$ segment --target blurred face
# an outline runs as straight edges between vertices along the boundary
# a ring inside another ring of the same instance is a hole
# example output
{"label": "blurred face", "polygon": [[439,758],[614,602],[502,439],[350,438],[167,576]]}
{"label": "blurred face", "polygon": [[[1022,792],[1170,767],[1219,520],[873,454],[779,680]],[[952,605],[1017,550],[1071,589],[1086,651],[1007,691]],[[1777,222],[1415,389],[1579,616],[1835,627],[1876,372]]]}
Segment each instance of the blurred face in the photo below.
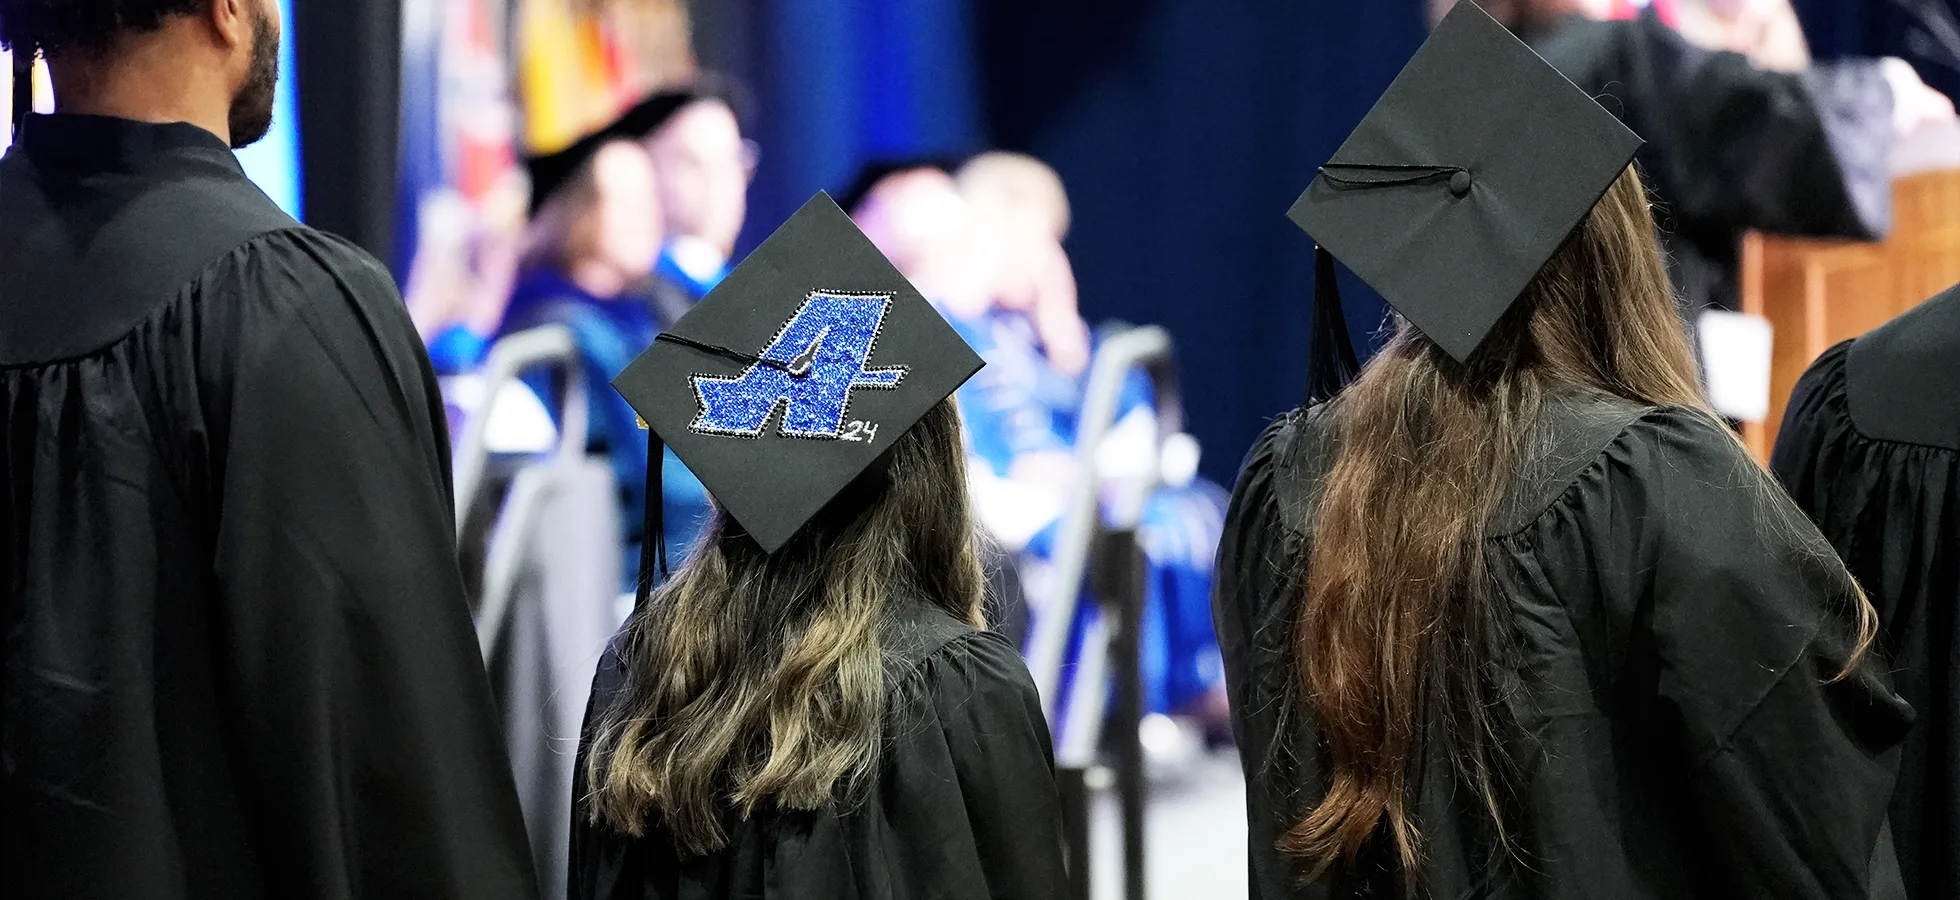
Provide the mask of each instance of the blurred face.
{"label": "blurred face", "polygon": [[[1579,13],[1595,18],[1604,18],[1609,16],[1614,5],[1612,0],[1461,0],[1461,2],[1475,2],[1494,18],[1511,28],[1515,29],[1528,22],[1542,23],[1555,16],[1567,13]],[[1430,0],[1428,7],[1432,26],[1438,23],[1460,0]]]}
{"label": "blurred face", "polygon": [[266,135],[272,123],[275,93],[279,72],[279,49],[282,26],[281,15],[277,0],[248,0],[252,10],[253,38],[250,44],[245,76],[232,98],[229,111],[229,127],[232,146],[236,149],[255,143]]}
{"label": "blurred face", "polygon": [[631,142],[617,142],[601,150],[593,162],[594,205],[585,224],[590,229],[588,246],[597,260],[627,279],[643,276],[654,268],[664,239],[654,166],[642,148]]}
{"label": "blurred face", "polygon": [[745,217],[747,189],[754,165],[753,150],[743,141],[736,118],[728,106],[717,100],[702,100],[683,109],[650,137],[646,145],[653,159],[669,234],[697,236],[731,255]]}
{"label": "blurred face", "polygon": [[941,268],[957,252],[968,225],[966,204],[950,175],[935,169],[917,169],[888,176],[875,187],[854,216],[861,229],[897,268],[911,278]]}

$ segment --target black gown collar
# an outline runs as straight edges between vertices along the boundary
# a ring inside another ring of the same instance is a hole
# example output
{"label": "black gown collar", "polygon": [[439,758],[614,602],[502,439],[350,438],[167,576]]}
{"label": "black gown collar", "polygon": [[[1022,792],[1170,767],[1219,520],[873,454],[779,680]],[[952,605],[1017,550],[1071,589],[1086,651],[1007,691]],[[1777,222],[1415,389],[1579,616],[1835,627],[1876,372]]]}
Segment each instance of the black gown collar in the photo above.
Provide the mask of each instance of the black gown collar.
{"label": "black gown collar", "polygon": [[29,115],[21,133],[20,147],[38,168],[139,173],[189,157],[218,162],[241,176],[244,172],[224,140],[204,129],[187,123],[148,123],[113,117],[56,113]]}

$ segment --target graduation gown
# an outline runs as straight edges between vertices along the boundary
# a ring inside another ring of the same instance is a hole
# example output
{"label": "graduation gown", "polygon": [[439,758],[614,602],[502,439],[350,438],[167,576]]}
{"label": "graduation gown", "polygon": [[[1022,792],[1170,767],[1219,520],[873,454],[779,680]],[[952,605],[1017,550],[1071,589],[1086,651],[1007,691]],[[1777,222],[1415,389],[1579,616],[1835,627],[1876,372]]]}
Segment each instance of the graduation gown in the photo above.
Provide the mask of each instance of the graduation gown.
{"label": "graduation gown", "polygon": [[[1880,836],[1908,710],[1889,689],[1875,660],[1833,684],[1852,644],[1851,583],[1822,558],[1813,532],[1771,526],[1780,516],[1808,529],[1720,425],[1697,413],[1566,395],[1548,403],[1483,548],[1514,632],[1507,706],[1520,732],[1507,749],[1517,766],[1509,825],[1521,852],[1513,863],[1494,855],[1485,814],[1453,773],[1446,730],[1430,717],[1411,774],[1412,811],[1424,839],[1426,896],[1441,898],[1864,898],[1875,878],[1896,885],[1896,864]],[[1396,897],[1389,842],[1378,835],[1358,866],[1306,887],[1300,867],[1273,848],[1324,793],[1329,771],[1317,728],[1298,694],[1291,630],[1300,592],[1292,572],[1311,542],[1314,495],[1336,448],[1330,418],[1319,408],[1276,421],[1254,446],[1237,488],[1221,552],[1216,613],[1247,782],[1252,899]]]}
{"label": "graduation gown", "polygon": [[1818,64],[1799,74],[1758,69],[1742,54],[1713,52],[1691,45],[1649,9],[1631,20],[1597,21],[1572,15],[1542,33],[1525,35],[1536,51],[1648,141],[1637,160],[1660,204],[1657,208],[1675,285],[1690,310],[1738,308],[1740,238],[1753,228],[1783,234],[1871,239],[1884,235],[1890,225],[1891,92],[1874,60]]}
{"label": "graduation gown", "polygon": [[[708,856],[682,857],[657,821],[635,840],[575,815],[571,900],[1040,900],[1068,897],[1050,738],[1035,687],[1013,645],[995,633],[979,631],[923,604],[907,604],[886,640],[890,702],[883,760],[857,794],[813,811],[762,810],[744,821],[730,817],[728,845]],[[586,730],[623,687],[622,660],[609,650],[595,681]],[[577,797],[586,795],[582,746]]]}
{"label": "graduation gown", "polygon": [[1840,553],[1879,610],[1899,692],[1919,711],[1919,720],[1907,739],[1892,810],[1906,884],[1916,898],[1960,896],[1960,724],[1956,724],[1956,607],[1960,607],[1960,406],[1960,288],[1955,288],[1862,338],[1837,346],[1818,359],[1797,385],[1772,457],[1772,470]]}
{"label": "graduation gown", "polygon": [[536,898],[530,857],[457,566],[441,401],[419,341],[385,269],[346,242],[294,223],[250,183],[221,139],[191,126],[59,115],[34,118],[0,166],[0,595],[6,605],[0,743],[5,782],[0,818],[0,894],[12,899]]}

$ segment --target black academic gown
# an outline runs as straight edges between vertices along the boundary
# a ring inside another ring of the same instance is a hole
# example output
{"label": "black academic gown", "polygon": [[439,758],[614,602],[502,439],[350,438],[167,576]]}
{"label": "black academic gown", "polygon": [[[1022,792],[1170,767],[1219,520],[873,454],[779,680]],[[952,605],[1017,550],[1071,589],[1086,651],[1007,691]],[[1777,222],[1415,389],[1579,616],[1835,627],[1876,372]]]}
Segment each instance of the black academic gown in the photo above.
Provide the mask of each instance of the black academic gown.
{"label": "black academic gown", "polygon": [[[995,633],[978,631],[924,605],[908,605],[887,640],[890,707],[883,760],[857,794],[813,811],[762,810],[746,820],[731,821],[729,843],[708,856],[683,857],[656,821],[640,839],[627,838],[575,815],[570,900],[1064,900],[1068,896],[1050,738],[1037,692],[1015,647]],[[610,703],[622,687],[621,659],[608,651],[596,680],[587,724]],[[577,797],[586,794],[582,748]]]}
{"label": "black academic gown", "polygon": [[1706,51],[1690,44],[1650,10],[1631,20],[1597,21],[1575,15],[1526,40],[1550,63],[1600,101],[1647,141],[1637,160],[1660,204],[1657,209],[1676,287],[1690,311],[1737,308],[1739,301],[1739,248],[1743,233],[1751,228],[1781,234],[1869,239],[1882,236],[1890,225],[1891,92],[1875,61],[1818,64],[1799,74],[1759,70],[1742,54]]}
{"label": "black academic gown", "polygon": [[[1897,868],[1881,832],[1909,710],[1891,693],[1875,660],[1833,684],[1853,641],[1852,586],[1808,528],[1720,425],[1696,413],[1568,396],[1548,404],[1484,549],[1515,634],[1509,709],[1519,728],[1508,749],[1517,766],[1509,822],[1521,852],[1513,863],[1495,857],[1483,812],[1455,777],[1443,728],[1426,721],[1421,756],[1412,769],[1412,807],[1424,841],[1423,889],[1428,897],[1842,900],[1896,894]],[[1298,699],[1290,631],[1299,596],[1293,571],[1312,534],[1313,498],[1336,445],[1327,416],[1319,409],[1280,419],[1255,444],[1237,488],[1221,550],[1215,610],[1248,787],[1252,899],[1398,897],[1387,842],[1378,835],[1358,866],[1310,886],[1299,884],[1303,870],[1273,847],[1327,789],[1324,749],[1311,714]]]}
{"label": "black academic gown", "polygon": [[1960,658],[1956,650],[1956,607],[1960,607],[1960,288],[1956,288],[1860,339],[1837,346],[1818,359],[1798,384],[1777,441],[1771,467],[1799,504],[1816,520],[1879,610],[1899,692],[1921,713],[1907,741],[1892,811],[1906,883],[1915,898],[1960,897],[1960,726],[1955,717]]}
{"label": "black academic gown", "polygon": [[194,127],[57,115],[30,119],[22,142],[0,162],[0,595],[6,605],[0,740],[5,782],[0,817],[0,895],[12,900],[375,899],[535,900],[529,853],[455,561],[443,407],[422,349],[387,272],[356,248],[290,220],[247,180],[221,139]]}

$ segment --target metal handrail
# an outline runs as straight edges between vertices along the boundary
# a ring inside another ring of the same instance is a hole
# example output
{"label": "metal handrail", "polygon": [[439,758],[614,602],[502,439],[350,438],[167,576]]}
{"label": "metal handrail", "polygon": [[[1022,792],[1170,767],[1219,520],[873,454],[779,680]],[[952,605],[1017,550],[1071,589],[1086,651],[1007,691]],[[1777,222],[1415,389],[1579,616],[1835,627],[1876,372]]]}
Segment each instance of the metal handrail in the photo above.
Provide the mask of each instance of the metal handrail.
{"label": "metal handrail", "polygon": [[[1172,341],[1168,332],[1154,325],[1129,330],[1103,340],[1097,351],[1087,383],[1076,439],[1077,481],[1060,524],[1049,588],[1053,592],[1039,608],[1030,637],[1026,659],[1051,723],[1057,720],[1069,634],[1076,618],[1092,544],[1102,522],[1101,485],[1098,450],[1114,424],[1122,392],[1130,372],[1141,365],[1155,384],[1159,443],[1181,430],[1182,411],[1179,403]],[[1144,501],[1157,486],[1159,466],[1152,466],[1149,476],[1118,501],[1118,514],[1127,519],[1140,516]],[[1101,711],[1103,700],[1078,696],[1074,707],[1094,706],[1071,715],[1062,730],[1063,749],[1075,749],[1090,734],[1071,739],[1068,733],[1098,730],[1065,727]],[[1107,644],[1107,624],[1093,625],[1084,648]],[[1102,654],[1095,654],[1089,668],[1100,667]],[[1078,671],[1078,675],[1102,677],[1101,673]],[[1094,684],[1085,677],[1077,677],[1077,683]]]}
{"label": "metal handrail", "polygon": [[[490,454],[486,430],[501,391],[518,383],[524,373],[543,366],[558,366],[565,372],[565,388],[561,403],[559,443],[550,466],[568,466],[585,458],[589,401],[586,372],[573,332],[564,326],[550,325],[524,331],[499,340],[490,350],[482,374],[485,389],[483,407],[468,419],[454,454],[456,519],[460,538],[483,481]],[[524,560],[523,550],[547,498],[548,479],[528,470],[515,479],[487,546],[483,593],[476,615],[479,648],[487,665],[497,651]]]}
{"label": "metal handrail", "polygon": [[587,438],[589,407],[587,378],[575,337],[569,328],[555,324],[522,331],[499,340],[490,349],[480,376],[484,385],[483,407],[468,418],[453,450],[456,526],[460,536],[482,483],[490,455],[486,431],[500,392],[534,368],[550,365],[561,367],[567,380],[561,405],[559,445],[555,459],[565,461],[582,458]]}

